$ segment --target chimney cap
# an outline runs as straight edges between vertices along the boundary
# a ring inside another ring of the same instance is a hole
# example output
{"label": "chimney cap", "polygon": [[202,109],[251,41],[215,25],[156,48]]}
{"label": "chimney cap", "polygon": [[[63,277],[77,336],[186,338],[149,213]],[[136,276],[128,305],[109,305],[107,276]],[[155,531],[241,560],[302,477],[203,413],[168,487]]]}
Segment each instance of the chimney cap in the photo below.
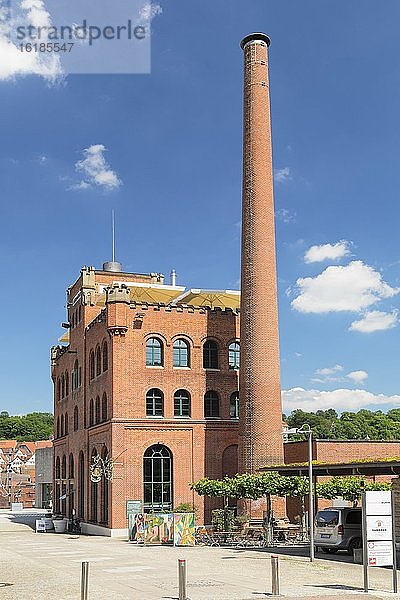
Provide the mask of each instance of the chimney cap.
{"label": "chimney cap", "polygon": [[255,41],[263,41],[269,48],[271,41],[268,35],[264,33],[258,32],[255,33],[252,33],[248,35],[243,38],[240,44],[242,49],[250,42]]}

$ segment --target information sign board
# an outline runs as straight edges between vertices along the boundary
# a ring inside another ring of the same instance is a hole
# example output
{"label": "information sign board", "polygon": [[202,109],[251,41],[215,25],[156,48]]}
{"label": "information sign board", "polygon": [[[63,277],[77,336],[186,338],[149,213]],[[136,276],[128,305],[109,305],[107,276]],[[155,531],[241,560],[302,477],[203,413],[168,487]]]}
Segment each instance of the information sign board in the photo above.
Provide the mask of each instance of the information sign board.
{"label": "information sign board", "polygon": [[393,566],[393,545],[391,541],[369,541],[368,544],[368,566]]}
{"label": "information sign board", "polygon": [[372,516],[367,514],[367,540],[370,541],[381,540],[392,541],[392,517],[387,515]]}
{"label": "information sign board", "polygon": [[129,515],[131,514],[133,515],[142,513],[142,501],[140,500],[127,500],[126,503],[126,518],[129,519]]}
{"label": "information sign board", "polygon": [[365,506],[367,515],[391,515],[391,491],[368,491],[365,495],[366,499]]}

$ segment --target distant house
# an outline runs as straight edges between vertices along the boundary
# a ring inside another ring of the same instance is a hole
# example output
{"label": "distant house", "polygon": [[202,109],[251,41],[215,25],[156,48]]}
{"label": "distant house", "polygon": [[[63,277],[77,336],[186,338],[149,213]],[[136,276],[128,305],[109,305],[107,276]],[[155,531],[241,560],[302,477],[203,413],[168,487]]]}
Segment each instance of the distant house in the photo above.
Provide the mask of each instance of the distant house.
{"label": "distant house", "polygon": [[[47,449],[52,453],[52,442],[48,440],[33,442],[19,442],[15,440],[0,440],[0,508],[8,508],[10,502],[22,502],[25,508],[31,508],[36,505],[35,500],[35,473],[36,451],[43,449]],[[50,488],[45,495],[50,495]],[[11,491],[11,498],[8,497]]]}

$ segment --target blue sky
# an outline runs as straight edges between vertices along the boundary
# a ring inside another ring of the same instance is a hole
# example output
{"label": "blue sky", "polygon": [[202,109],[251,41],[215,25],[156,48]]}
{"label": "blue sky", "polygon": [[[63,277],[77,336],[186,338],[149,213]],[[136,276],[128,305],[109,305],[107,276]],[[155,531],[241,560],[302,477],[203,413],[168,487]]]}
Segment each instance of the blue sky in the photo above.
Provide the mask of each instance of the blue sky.
{"label": "blue sky", "polygon": [[[357,409],[363,406],[386,409],[399,404],[397,313],[400,283],[398,175],[399,171],[399,88],[398,31],[400,4],[395,0],[378,3],[367,0],[298,0],[194,1],[170,0],[159,3],[162,10],[152,21],[152,70],[150,75],[69,75],[62,83],[52,84],[39,75],[4,77],[0,60],[1,143],[0,147],[1,219],[0,249],[3,268],[0,357],[4,372],[0,408],[15,413],[52,409],[49,350],[61,333],[60,323],[65,319],[65,288],[76,279],[83,264],[99,266],[110,257],[110,212],[117,210],[117,254],[126,269],[141,272],[177,270],[180,286],[225,289],[239,288],[242,112],[242,55],[239,40],[250,31],[265,31],[271,36],[270,65],[273,129],[282,373],[285,407]],[[81,165],[91,155],[97,160]]]}

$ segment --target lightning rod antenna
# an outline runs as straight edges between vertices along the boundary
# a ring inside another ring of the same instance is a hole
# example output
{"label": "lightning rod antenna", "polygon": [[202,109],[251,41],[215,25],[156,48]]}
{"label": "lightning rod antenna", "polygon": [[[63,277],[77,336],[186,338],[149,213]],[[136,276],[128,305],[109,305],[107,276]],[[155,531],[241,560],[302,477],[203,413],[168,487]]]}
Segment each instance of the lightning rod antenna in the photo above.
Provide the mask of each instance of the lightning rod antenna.
{"label": "lightning rod antenna", "polygon": [[115,260],[115,211],[116,210],[112,209],[112,261],[114,264]]}

